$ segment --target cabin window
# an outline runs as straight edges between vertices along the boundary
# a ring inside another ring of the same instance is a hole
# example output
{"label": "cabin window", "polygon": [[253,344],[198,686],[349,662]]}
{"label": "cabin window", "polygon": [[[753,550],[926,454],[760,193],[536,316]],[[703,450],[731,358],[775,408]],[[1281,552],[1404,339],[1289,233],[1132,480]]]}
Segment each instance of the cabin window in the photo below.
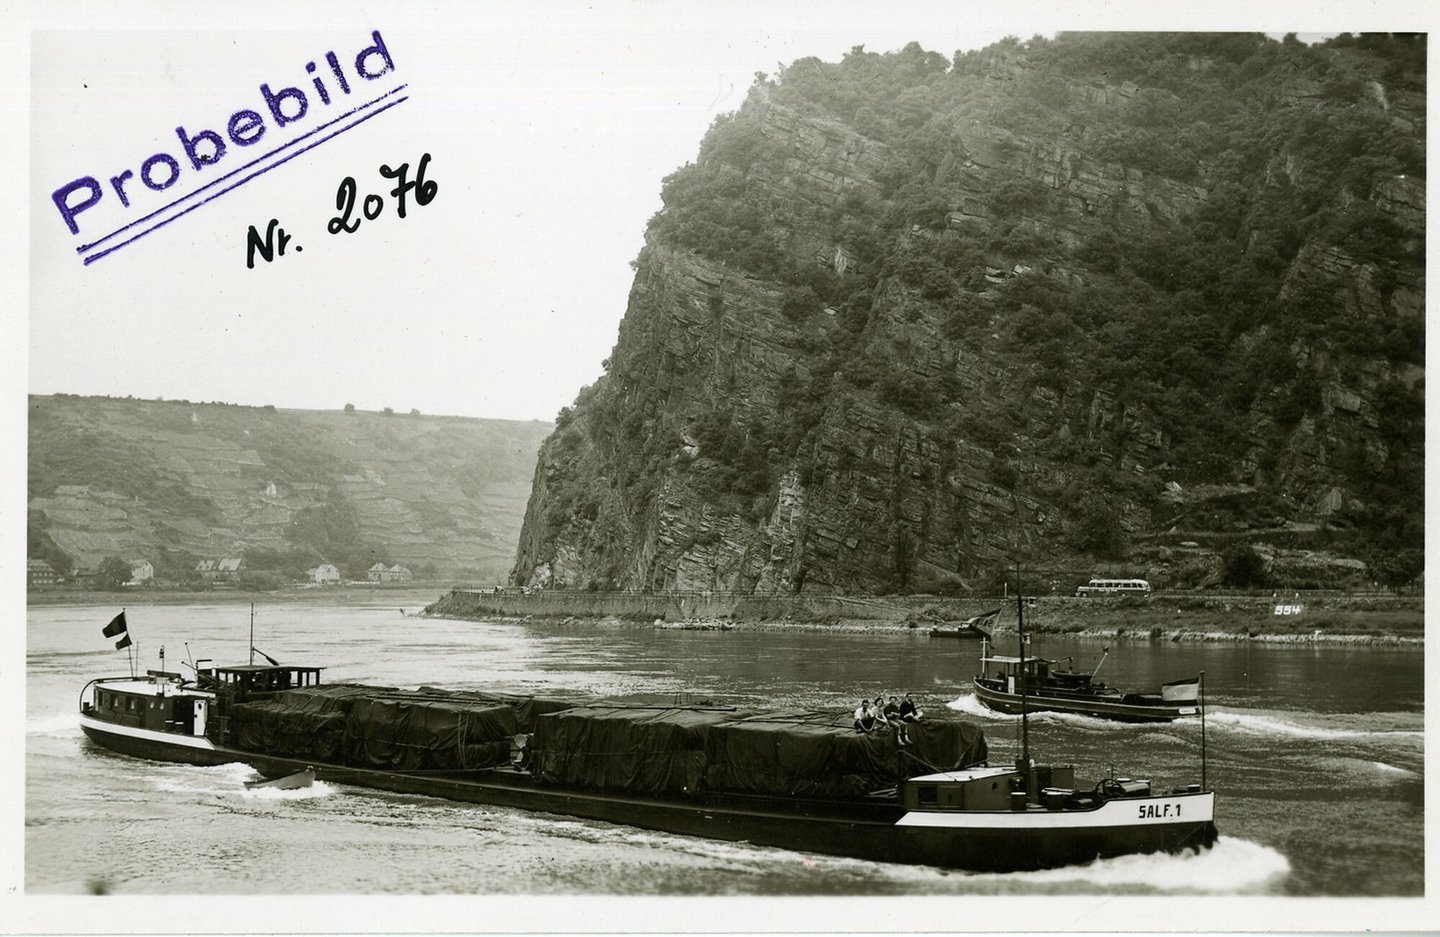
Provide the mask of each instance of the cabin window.
{"label": "cabin window", "polygon": [[921,785],[917,787],[917,803],[921,806],[934,806],[938,805],[938,788],[934,785]]}
{"label": "cabin window", "polygon": [[128,710],[133,711],[136,709],[136,700],[132,698],[127,700],[128,706],[127,705]]}

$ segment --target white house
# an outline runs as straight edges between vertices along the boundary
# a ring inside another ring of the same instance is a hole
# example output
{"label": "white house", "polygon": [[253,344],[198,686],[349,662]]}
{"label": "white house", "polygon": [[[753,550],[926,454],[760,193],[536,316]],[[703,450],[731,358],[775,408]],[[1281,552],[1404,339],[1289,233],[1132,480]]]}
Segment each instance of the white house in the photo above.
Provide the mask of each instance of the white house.
{"label": "white house", "polygon": [[153,582],[154,578],[154,568],[150,561],[142,559],[131,559],[129,562],[131,574],[127,585],[141,585]]}
{"label": "white house", "polygon": [[307,571],[312,582],[320,584],[333,583],[337,583],[341,581],[341,576],[337,567],[332,564],[326,563]]}

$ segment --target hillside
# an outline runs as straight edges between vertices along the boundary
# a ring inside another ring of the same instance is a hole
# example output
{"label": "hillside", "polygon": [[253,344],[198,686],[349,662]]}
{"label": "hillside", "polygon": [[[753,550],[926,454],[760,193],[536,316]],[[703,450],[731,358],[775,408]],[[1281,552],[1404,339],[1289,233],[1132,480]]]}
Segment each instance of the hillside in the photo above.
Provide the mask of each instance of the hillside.
{"label": "hillside", "polygon": [[990,589],[1019,558],[1062,589],[1101,571],[1145,576],[1164,586],[1406,584],[1420,574],[1423,541],[1425,37],[1343,35],[1318,47],[1251,34],[1083,34],[1002,43],[950,59],[915,45],[882,55],[856,48],[836,64],[805,58],[756,81],[740,111],[716,120],[694,161],[666,178],[606,374],[563,411],[541,451],[513,573],[516,582],[548,586],[766,592],[955,592]]}
{"label": "hillside", "polygon": [[293,572],[329,561],[359,579],[374,561],[403,564],[419,575],[501,579],[514,553],[537,446],[552,427],[543,423],[359,412],[288,410],[275,408],[60,395],[30,397],[28,498],[30,555],[91,570],[106,556],[150,559],[160,579],[180,579],[199,559],[246,555],[249,568]]}

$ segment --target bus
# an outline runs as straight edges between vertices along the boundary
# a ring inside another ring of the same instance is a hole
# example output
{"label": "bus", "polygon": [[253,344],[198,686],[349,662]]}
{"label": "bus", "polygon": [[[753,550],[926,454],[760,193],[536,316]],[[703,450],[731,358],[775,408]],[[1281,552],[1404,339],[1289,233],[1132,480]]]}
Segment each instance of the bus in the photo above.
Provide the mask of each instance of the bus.
{"label": "bus", "polygon": [[1079,586],[1076,591],[1076,596],[1083,597],[1098,595],[1150,595],[1151,587],[1148,581],[1141,579],[1092,579],[1085,585]]}

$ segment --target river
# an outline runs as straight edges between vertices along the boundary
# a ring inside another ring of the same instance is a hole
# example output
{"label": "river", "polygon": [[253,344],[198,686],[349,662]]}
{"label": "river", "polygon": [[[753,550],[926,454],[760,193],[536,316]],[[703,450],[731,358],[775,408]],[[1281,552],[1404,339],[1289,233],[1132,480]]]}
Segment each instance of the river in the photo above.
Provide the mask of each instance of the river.
{"label": "river", "polygon": [[[1204,742],[1207,780],[1217,791],[1218,846],[1201,855],[1128,857],[1042,873],[981,875],[812,855],[322,783],[302,792],[247,791],[245,766],[196,767],[144,762],[106,752],[86,741],[76,725],[77,695],[88,678],[126,672],[126,660],[99,631],[118,608],[59,606],[29,608],[27,633],[24,876],[26,894],[707,895],[1244,895],[1380,897],[1423,895],[1423,652],[1373,647],[1116,642],[1099,675],[1115,686],[1147,686],[1205,671],[1208,702]],[[404,687],[513,688],[543,693],[636,694],[850,710],[860,698],[912,691],[925,707],[949,706],[973,717],[985,729],[995,763],[1015,757],[1019,718],[995,715],[977,704],[967,688],[978,648],[971,642],[929,638],[925,633],[851,634],[780,630],[682,631],[634,624],[488,623],[406,617],[391,596],[383,606],[256,605],[255,646],[283,662],[325,665],[325,680]],[[1031,715],[1031,750],[1045,761],[1075,763],[1078,778],[1097,779],[1110,768],[1167,786],[1200,780],[1202,739],[1199,720],[1144,727],[1056,714]],[[145,667],[155,667],[161,644],[170,670],[187,655],[243,663],[250,624],[247,605],[133,606],[126,612]],[[1034,652],[1093,668],[1102,648],[1094,642],[1048,637]]]}

